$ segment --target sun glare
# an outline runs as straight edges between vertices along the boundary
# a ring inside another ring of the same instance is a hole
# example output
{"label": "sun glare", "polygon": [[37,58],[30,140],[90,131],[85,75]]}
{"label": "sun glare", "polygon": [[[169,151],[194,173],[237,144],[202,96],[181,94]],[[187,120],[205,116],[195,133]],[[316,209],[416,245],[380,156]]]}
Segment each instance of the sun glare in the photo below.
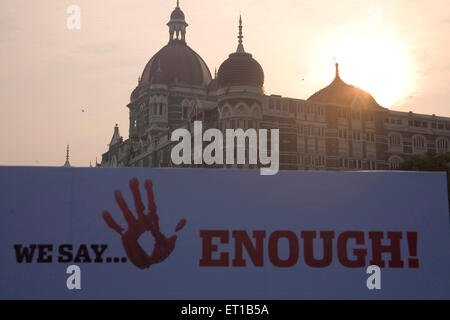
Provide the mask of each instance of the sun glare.
{"label": "sun glare", "polygon": [[[411,95],[414,85],[414,64],[410,54],[406,48],[386,30],[381,29],[378,20],[372,21],[369,28],[344,35],[335,34],[326,36],[320,45],[322,56],[317,59],[326,59],[331,62],[334,56],[340,66],[340,75],[343,80],[372,94],[379,104],[385,107],[392,107]],[[323,60],[317,63],[323,64]]]}

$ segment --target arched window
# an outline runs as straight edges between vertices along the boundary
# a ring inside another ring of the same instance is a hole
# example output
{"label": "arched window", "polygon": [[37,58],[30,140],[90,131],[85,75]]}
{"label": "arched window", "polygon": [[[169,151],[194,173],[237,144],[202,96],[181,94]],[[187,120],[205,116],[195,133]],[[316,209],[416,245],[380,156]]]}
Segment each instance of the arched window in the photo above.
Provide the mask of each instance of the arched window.
{"label": "arched window", "polygon": [[389,140],[389,145],[394,146],[400,146],[402,143],[402,139],[400,134],[398,133],[391,133],[388,138]]}
{"label": "arched window", "polygon": [[417,152],[418,151],[426,151],[427,146],[426,139],[424,136],[420,135],[416,135],[412,137],[412,141],[413,151]]}
{"label": "arched window", "polygon": [[443,137],[439,137],[436,141],[436,151],[439,153],[444,153],[449,151],[449,144],[448,139]]}
{"label": "arched window", "polygon": [[186,99],[185,99],[182,101],[181,108],[182,113],[181,118],[183,120],[187,120],[189,116],[189,112],[194,105],[195,105],[195,101],[190,101]]}
{"label": "arched window", "polygon": [[397,169],[399,168],[402,161],[403,161],[401,157],[397,156],[393,156],[389,158],[389,168],[392,169]]}

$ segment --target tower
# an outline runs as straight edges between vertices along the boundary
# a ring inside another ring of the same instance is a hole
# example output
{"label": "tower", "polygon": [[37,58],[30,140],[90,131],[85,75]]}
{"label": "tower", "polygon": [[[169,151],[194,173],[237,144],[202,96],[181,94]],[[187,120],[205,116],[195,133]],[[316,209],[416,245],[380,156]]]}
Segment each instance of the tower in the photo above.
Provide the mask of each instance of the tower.
{"label": "tower", "polygon": [[217,78],[218,84],[217,96],[219,107],[219,117],[222,129],[229,128],[259,128],[259,124],[262,119],[262,102],[264,98],[263,88],[264,80],[264,72],[260,64],[253,58],[251,54],[245,51],[243,43],[243,31],[242,18],[240,15],[238,29],[238,43],[236,52],[230,54],[228,59],[223,62],[219,69]]}
{"label": "tower", "polygon": [[69,145],[67,145],[66,154],[66,160],[63,166],[66,167],[71,167],[69,160]]}
{"label": "tower", "polygon": [[170,21],[166,24],[169,26],[169,43],[173,41],[179,40],[185,43],[186,28],[188,25],[185,20],[185,16],[182,10],[180,9],[179,4],[179,0],[177,0],[177,5],[170,17]]}

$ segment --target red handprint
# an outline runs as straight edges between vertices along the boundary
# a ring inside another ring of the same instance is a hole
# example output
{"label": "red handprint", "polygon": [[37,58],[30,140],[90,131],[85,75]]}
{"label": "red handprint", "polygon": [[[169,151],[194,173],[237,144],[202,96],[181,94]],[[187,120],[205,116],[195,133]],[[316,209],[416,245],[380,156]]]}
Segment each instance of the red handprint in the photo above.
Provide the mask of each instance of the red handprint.
{"label": "red handprint", "polygon": [[[102,216],[107,225],[121,235],[124,248],[129,260],[136,266],[141,269],[148,268],[155,263],[159,263],[166,259],[174,250],[177,238],[176,234],[167,239],[161,232],[159,226],[159,219],[156,212],[157,208],[155,203],[151,180],[146,180],[144,185],[147,192],[148,202],[148,215],[144,213],[145,208],[142,201],[139,189],[139,181],[134,177],[129,183],[133,196],[136,210],[138,217],[137,219],[130,210],[120,191],[116,190],[114,193],[115,198],[121,210],[128,225],[128,229],[124,233],[122,227],[117,224],[108,211],[103,211]],[[139,237],[146,231],[150,231],[155,240],[152,254],[150,256],[142,248],[138,242]],[[175,228],[175,232],[180,230],[186,225],[186,219],[181,219]]]}

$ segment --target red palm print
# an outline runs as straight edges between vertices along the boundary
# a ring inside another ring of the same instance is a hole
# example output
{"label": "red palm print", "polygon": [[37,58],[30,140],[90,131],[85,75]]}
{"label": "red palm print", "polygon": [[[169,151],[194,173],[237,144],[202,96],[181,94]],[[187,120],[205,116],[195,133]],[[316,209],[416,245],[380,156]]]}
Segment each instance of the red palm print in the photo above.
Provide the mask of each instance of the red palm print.
{"label": "red palm print", "polygon": [[[174,235],[167,239],[161,232],[159,225],[159,219],[157,213],[157,207],[154,200],[152,180],[146,180],[144,184],[147,193],[148,203],[148,214],[144,213],[145,208],[142,201],[139,189],[139,182],[137,178],[130,179],[129,185],[133,195],[137,219],[128,207],[120,191],[116,190],[114,193],[115,199],[122,212],[129,228],[124,232],[123,228],[117,224],[108,211],[103,211],[102,216],[107,225],[121,235],[123,245],[126,253],[130,261],[136,266],[141,269],[149,268],[153,264],[162,262],[171,254],[175,247],[177,236]],[[148,255],[138,242],[139,237],[146,231],[150,231],[154,239],[154,246],[152,254]],[[174,231],[177,232],[183,228],[186,223],[186,219],[180,219]]]}

